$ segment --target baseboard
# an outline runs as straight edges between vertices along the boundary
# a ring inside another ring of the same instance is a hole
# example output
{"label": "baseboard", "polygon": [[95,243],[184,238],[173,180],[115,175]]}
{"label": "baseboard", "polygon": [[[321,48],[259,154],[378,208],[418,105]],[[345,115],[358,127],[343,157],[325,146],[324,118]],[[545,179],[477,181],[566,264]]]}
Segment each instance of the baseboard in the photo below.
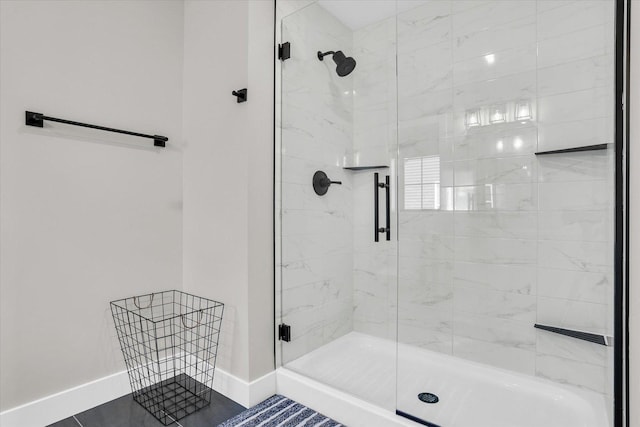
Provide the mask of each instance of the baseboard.
{"label": "baseboard", "polygon": [[[0,427],[42,427],[66,418],[125,395],[131,392],[127,372],[122,371],[37,400],[0,413]],[[276,379],[275,372],[271,372],[249,383],[221,369],[216,369],[214,377],[214,389],[218,392],[246,407],[252,406],[273,395],[276,389]]]}
{"label": "baseboard", "polygon": [[214,389],[220,393],[240,404],[246,407],[251,407],[276,393],[276,377],[275,370],[253,381],[249,382],[243,380],[223,370],[216,368],[214,379]]}
{"label": "baseboard", "polygon": [[131,392],[127,372],[123,371],[116,373],[28,403],[0,413],[0,427],[42,427],[48,425],[127,394]]}
{"label": "baseboard", "polygon": [[329,417],[345,425],[352,427],[412,427],[418,425],[410,421],[397,416],[391,412],[341,391],[317,382],[285,368],[280,368],[276,370],[277,386],[277,393],[284,395]]}

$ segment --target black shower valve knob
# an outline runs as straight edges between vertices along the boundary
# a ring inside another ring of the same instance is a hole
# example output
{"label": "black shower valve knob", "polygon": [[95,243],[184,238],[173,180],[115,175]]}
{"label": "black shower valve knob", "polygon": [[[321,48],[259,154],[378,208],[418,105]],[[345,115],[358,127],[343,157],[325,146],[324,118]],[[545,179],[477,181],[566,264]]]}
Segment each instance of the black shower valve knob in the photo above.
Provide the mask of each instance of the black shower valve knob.
{"label": "black shower valve knob", "polygon": [[334,181],[329,179],[326,174],[322,171],[316,171],[313,176],[312,183],[314,190],[316,194],[321,196],[327,193],[329,186],[332,184],[342,185],[342,181]]}

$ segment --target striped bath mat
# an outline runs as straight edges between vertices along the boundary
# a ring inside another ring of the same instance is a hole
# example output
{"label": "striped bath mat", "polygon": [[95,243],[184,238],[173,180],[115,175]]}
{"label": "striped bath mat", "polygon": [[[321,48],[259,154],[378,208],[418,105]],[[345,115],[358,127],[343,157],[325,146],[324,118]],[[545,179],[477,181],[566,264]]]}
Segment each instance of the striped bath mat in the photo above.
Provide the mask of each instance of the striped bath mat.
{"label": "striped bath mat", "polygon": [[346,427],[333,420],[317,412],[283,396],[276,395],[226,421],[217,427],[331,427]]}

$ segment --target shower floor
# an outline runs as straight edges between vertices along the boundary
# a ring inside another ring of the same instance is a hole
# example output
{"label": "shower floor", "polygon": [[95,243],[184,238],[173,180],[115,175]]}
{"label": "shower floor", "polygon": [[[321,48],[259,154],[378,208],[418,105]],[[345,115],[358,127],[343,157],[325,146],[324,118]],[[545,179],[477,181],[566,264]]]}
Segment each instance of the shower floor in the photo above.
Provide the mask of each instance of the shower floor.
{"label": "shower floor", "polygon": [[287,364],[286,367],[320,382],[350,393],[390,411],[395,411],[396,385],[396,368],[395,364],[396,352],[395,343],[356,332],[351,332]]}
{"label": "shower floor", "polygon": [[[321,383],[346,392],[392,412],[399,410],[434,424],[449,427],[492,427],[499,426],[522,427],[566,427],[570,426],[591,427],[609,426],[605,399],[595,393],[492,367],[450,356],[401,344],[356,332],[352,332],[285,365],[289,369]],[[422,403],[417,397],[422,392],[434,393],[440,398],[436,404]],[[396,374],[399,379],[399,391],[396,395]],[[398,364],[396,373],[396,351],[398,351]]]}

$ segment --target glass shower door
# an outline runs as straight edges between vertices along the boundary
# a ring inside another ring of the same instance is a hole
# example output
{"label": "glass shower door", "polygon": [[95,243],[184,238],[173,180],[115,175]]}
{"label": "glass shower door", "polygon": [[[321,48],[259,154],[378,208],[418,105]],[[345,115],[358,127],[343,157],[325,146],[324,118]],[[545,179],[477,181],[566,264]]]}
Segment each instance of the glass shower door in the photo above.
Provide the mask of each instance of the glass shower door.
{"label": "glass shower door", "polygon": [[342,7],[349,2],[318,1],[281,19],[282,42],[289,42],[290,57],[281,62],[281,131],[278,175],[279,195],[279,299],[283,333],[279,348],[283,366],[425,425],[447,427],[473,425],[546,426],[610,426],[613,362],[611,342],[613,310],[613,120],[613,0],[377,1],[361,1],[358,8]]}
{"label": "glass shower door", "polygon": [[451,407],[444,394],[451,390],[445,362],[436,358],[440,354],[451,354],[453,322],[454,231],[453,150],[454,101],[452,54],[453,47],[451,9],[452,3],[448,1],[429,2],[401,12],[397,15],[398,37],[398,234],[398,324],[397,413],[414,420],[446,426],[435,412],[444,405]]}
{"label": "glass shower door", "polygon": [[[330,56],[320,61],[316,52],[336,50],[351,51],[351,32],[334,20],[316,3],[282,19],[282,39],[290,44],[290,57],[282,62],[281,209],[281,245],[282,321],[291,328],[291,341],[282,341],[282,360],[285,365],[352,330],[352,219],[351,178],[341,166],[351,147],[352,129],[352,78],[338,76],[327,64],[334,64]],[[337,181],[327,186],[324,194],[318,195],[314,190],[313,179],[316,172],[324,173],[329,181]]]}
{"label": "glass shower door", "polygon": [[[281,167],[280,171],[281,253],[280,272],[282,324],[289,328],[291,339],[279,341],[282,363],[286,368],[395,411],[396,259],[396,195],[395,191],[396,123],[395,0],[377,4],[389,6],[390,13],[384,19],[358,26],[348,24],[349,16],[316,2],[282,19],[282,41],[290,44],[290,57],[281,62]],[[380,185],[374,186],[376,176]]]}
{"label": "glass shower door", "polygon": [[397,413],[429,426],[499,425],[608,426],[611,407],[612,350],[606,337],[612,335],[613,195],[613,126],[613,15],[614,1],[448,1],[426,2],[398,14],[398,256],[398,344]]}

